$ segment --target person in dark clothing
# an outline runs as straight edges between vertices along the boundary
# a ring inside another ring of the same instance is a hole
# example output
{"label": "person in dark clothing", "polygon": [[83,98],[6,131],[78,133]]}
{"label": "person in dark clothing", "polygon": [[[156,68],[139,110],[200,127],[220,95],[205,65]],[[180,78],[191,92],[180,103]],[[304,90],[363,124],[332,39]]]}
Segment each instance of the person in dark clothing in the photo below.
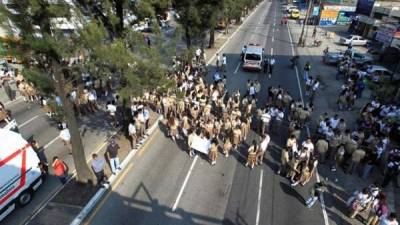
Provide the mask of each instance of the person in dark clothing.
{"label": "person in dark clothing", "polygon": [[400,161],[399,157],[395,158],[389,159],[387,166],[387,167],[382,184],[381,183],[382,188],[385,188],[392,180],[398,187],[397,179],[400,169]]}
{"label": "person in dark clothing", "polygon": [[310,197],[306,200],[305,205],[306,203],[307,208],[311,208],[315,203],[318,199],[320,195],[321,194],[325,191],[327,187],[326,186],[325,182],[321,181],[314,184],[310,191]]}

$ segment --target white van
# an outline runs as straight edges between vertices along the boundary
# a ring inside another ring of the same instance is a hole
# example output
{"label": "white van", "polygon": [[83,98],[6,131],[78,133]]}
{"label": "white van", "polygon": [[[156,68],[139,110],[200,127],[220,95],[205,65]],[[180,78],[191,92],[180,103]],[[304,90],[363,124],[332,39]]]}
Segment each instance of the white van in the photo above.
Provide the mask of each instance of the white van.
{"label": "white van", "polygon": [[4,219],[9,214],[18,206],[23,206],[27,204],[31,201],[33,193],[38,189],[42,182],[42,176],[39,164],[39,159],[36,153],[24,138],[20,134],[4,129],[0,129],[0,207],[0,221]]}
{"label": "white van", "polygon": [[243,64],[242,68],[245,70],[259,71],[262,70],[263,66],[263,61],[264,55],[263,57],[264,52],[263,48],[260,46],[256,44],[249,44],[245,49],[243,54]]}

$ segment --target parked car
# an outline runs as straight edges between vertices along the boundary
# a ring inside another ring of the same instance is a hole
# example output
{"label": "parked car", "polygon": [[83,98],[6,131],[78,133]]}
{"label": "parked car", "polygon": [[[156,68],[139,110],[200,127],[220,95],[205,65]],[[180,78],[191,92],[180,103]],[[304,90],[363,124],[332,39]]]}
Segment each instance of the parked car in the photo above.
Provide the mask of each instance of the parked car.
{"label": "parked car", "polygon": [[371,65],[367,67],[366,71],[368,75],[377,74],[383,75],[390,76],[394,73],[393,72],[386,68],[382,66],[378,65]]}
{"label": "parked car", "polygon": [[[327,64],[336,64],[344,58],[344,53],[342,52],[329,52],[323,56],[323,62]],[[358,53],[354,53],[353,56],[353,58],[356,64],[360,66],[367,65],[371,64],[373,62],[373,58],[370,55],[366,54]]]}
{"label": "parked car", "polygon": [[300,16],[300,11],[297,9],[293,9],[291,12],[290,17],[293,19],[298,19]]}
{"label": "parked car", "polygon": [[351,35],[347,38],[341,37],[339,41],[340,44],[347,45],[351,44],[353,46],[362,46],[367,44],[367,40],[364,38],[360,36],[356,35]]}

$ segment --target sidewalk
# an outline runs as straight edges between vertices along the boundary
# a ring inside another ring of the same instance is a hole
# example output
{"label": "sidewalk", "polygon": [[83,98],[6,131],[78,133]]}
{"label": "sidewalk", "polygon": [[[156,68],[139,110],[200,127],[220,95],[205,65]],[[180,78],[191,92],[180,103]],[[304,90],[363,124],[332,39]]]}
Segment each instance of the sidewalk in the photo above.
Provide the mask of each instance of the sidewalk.
{"label": "sidewalk", "polygon": [[[335,80],[336,67],[324,64],[322,61],[322,52],[327,46],[331,52],[341,51],[345,51],[347,47],[336,44],[340,36],[336,35],[332,40],[323,35],[324,31],[317,33],[317,38],[324,43],[319,47],[314,47],[296,48],[297,53],[300,57],[300,62],[298,67],[300,79],[302,79],[303,67],[308,60],[311,64],[311,75],[314,77],[319,77],[321,84],[320,90],[318,91],[314,101],[315,107],[313,118],[317,118],[322,114],[326,112],[331,116],[338,114],[340,118],[345,119],[348,128],[354,129],[358,113],[365,104],[370,101],[371,92],[367,88],[363,93],[363,97],[356,100],[355,106],[352,111],[337,111],[336,103],[343,80]],[[345,204],[347,200],[354,191],[359,190],[377,181],[381,181],[383,175],[375,169],[373,173],[368,180],[364,180],[357,176],[344,174],[341,169],[332,173],[328,167],[323,165],[319,167],[319,175],[329,183],[329,193],[325,194],[325,202],[330,224],[363,224],[361,219],[349,219],[347,209]],[[396,211],[400,216],[400,190],[389,185],[384,191],[387,195],[391,210]],[[295,47],[301,33],[301,25],[290,23],[290,30]],[[307,47],[313,40],[311,37],[313,26],[309,26],[308,32],[309,36],[306,42]],[[337,27],[336,30],[342,35],[346,33],[347,27]],[[316,120],[312,120],[310,128],[313,133],[316,126]],[[357,52],[366,52],[365,47],[356,47]],[[368,213],[362,213],[363,220],[367,218]]]}
{"label": "sidewalk", "polygon": [[[64,185],[60,191],[53,197],[44,206],[32,220],[27,223],[27,225],[67,225],[71,223],[100,188],[100,186],[90,185],[85,185],[77,183],[73,177],[68,183]],[[130,141],[122,134],[116,134],[114,137],[120,147],[119,156],[121,164],[131,151]],[[107,145],[106,141],[104,145],[98,153],[99,157],[104,157],[107,161],[106,152]],[[157,122],[158,116],[155,112],[151,111],[150,122],[150,126]],[[108,177],[112,174],[108,162],[104,169],[105,173]],[[140,147],[137,151],[141,151]]]}

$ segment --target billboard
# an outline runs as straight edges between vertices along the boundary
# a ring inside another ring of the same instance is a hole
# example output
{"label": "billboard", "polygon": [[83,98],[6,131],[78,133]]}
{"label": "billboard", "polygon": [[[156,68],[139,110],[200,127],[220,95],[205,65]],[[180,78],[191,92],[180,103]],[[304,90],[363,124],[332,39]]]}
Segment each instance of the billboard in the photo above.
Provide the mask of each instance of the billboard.
{"label": "billboard", "polygon": [[320,20],[320,26],[323,26],[334,25],[336,22],[338,15],[339,12],[335,10],[323,10],[321,11]]}

